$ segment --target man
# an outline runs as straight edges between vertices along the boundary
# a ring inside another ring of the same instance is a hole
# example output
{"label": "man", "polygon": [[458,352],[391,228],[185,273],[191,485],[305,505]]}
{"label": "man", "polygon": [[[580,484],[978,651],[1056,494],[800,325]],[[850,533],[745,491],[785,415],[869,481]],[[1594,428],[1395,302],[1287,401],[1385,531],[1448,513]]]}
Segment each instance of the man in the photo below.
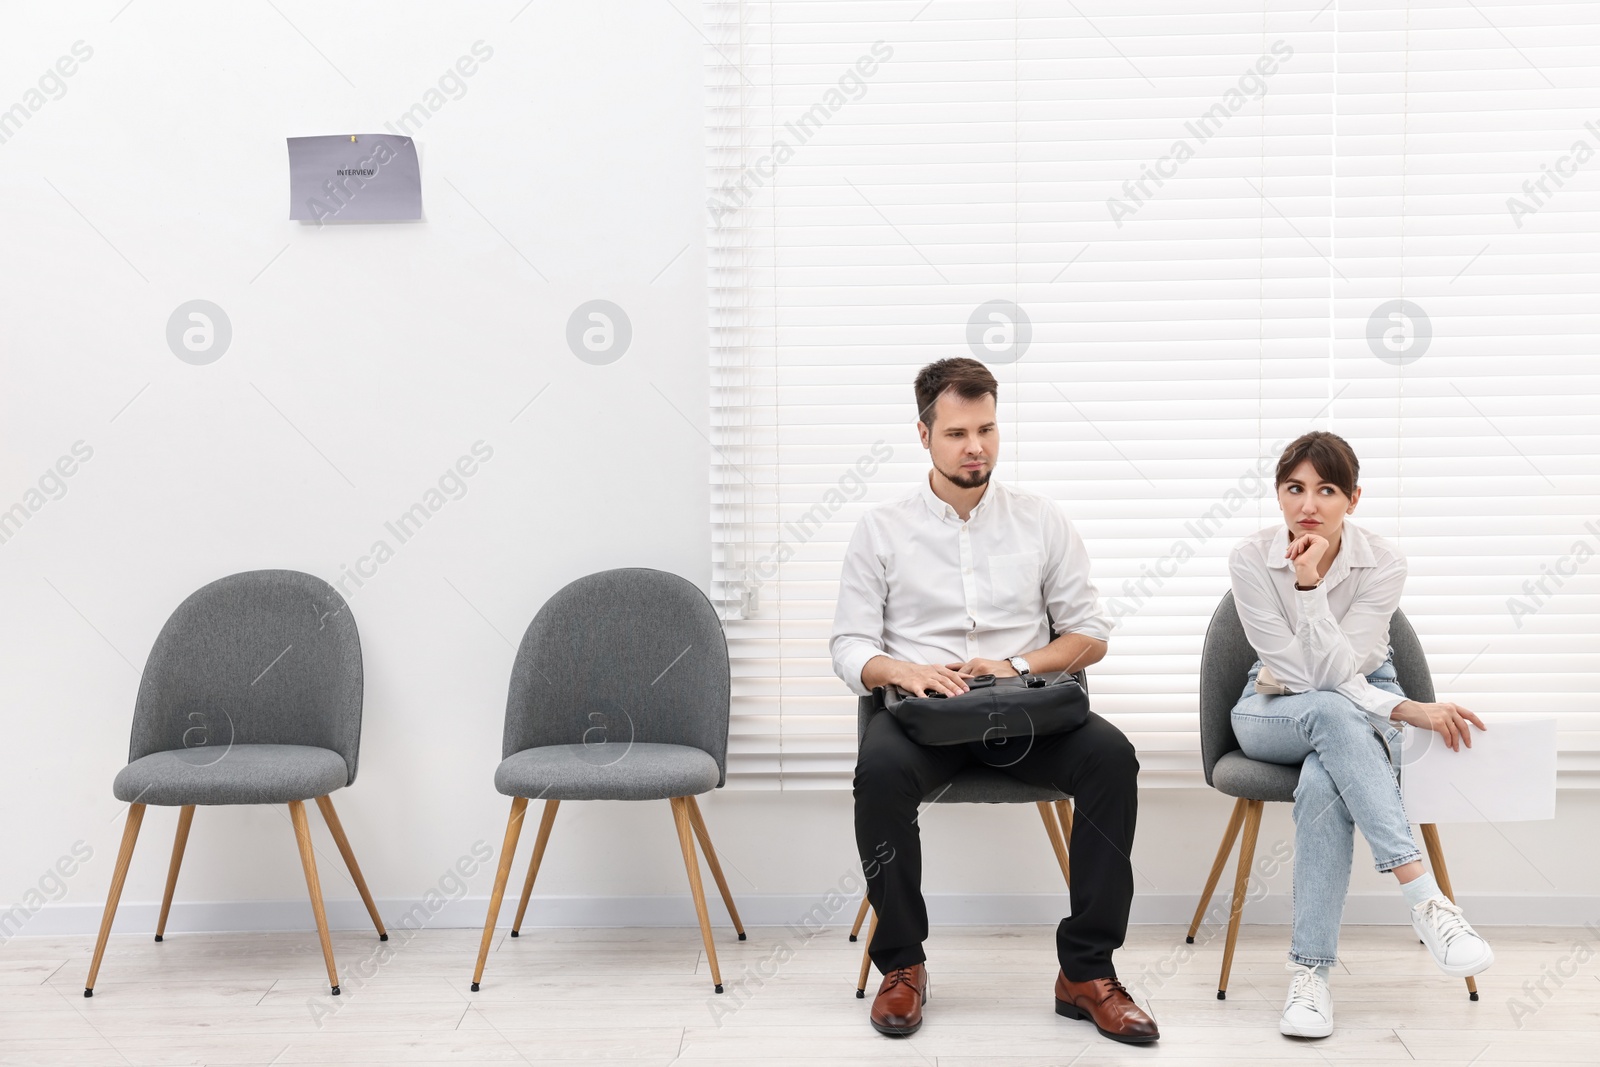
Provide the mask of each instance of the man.
{"label": "man", "polygon": [[[910,693],[961,694],[972,676],[1028,673],[1057,677],[1098,662],[1106,653],[1109,625],[1100,613],[1083,541],[1051,500],[992,481],[999,450],[996,380],[980,362],[960,357],[924,366],[915,381],[919,436],[934,466],[914,494],[868,511],[855,530],[845,557],[830,649],[835,672],[859,696],[892,684]],[[1054,787],[1073,796],[1071,913],[1057,928],[1056,1013],[1093,1021],[1101,1035],[1137,1044],[1158,1039],[1157,1027],[1117,981],[1111,955],[1124,941],[1133,889],[1130,853],[1136,818],[1138,763],[1132,746],[1119,730],[1096,714],[1074,732],[1032,738],[1019,758],[1017,738],[1005,745],[922,746],[910,740],[890,714],[873,715],[861,743],[854,785],[856,836],[878,925],[869,953],[884,977],[872,1007],[871,1024],[881,1033],[906,1036],[920,1028],[927,984],[923,944],[928,932],[917,821],[919,803],[965,767],[984,762],[1031,784]]]}

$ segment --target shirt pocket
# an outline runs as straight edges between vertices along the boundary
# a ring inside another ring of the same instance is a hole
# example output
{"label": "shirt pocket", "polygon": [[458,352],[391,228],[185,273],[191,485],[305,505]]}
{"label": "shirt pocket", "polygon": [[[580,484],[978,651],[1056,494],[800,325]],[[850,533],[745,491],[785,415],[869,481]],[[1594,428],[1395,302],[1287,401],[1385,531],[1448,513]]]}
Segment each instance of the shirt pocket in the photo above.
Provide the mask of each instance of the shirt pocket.
{"label": "shirt pocket", "polygon": [[1041,554],[1037,551],[997,554],[989,557],[990,604],[1007,613],[1034,611],[1042,609],[1041,580]]}

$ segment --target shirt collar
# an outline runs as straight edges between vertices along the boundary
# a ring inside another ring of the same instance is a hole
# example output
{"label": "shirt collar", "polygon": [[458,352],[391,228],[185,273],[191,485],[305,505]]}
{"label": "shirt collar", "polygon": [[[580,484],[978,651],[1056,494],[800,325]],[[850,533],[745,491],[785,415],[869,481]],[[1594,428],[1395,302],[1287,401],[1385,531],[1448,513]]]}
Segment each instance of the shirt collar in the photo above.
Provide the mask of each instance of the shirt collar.
{"label": "shirt collar", "polygon": [[[1324,580],[1332,579],[1352,569],[1376,566],[1376,561],[1371,544],[1365,532],[1359,527],[1347,521],[1344,525],[1340,551]],[[1268,567],[1283,570],[1292,570],[1293,562],[1278,551],[1269,551]],[[1289,540],[1287,527],[1280,527],[1271,544],[1278,550],[1285,548]]]}
{"label": "shirt collar", "polygon": [[[922,479],[919,494],[931,513],[940,520],[953,519],[960,521],[960,517],[954,508],[935,494],[931,486],[931,471]],[[985,513],[990,501],[998,494],[997,481],[992,473],[986,490],[971,512],[969,519],[975,519]]]}

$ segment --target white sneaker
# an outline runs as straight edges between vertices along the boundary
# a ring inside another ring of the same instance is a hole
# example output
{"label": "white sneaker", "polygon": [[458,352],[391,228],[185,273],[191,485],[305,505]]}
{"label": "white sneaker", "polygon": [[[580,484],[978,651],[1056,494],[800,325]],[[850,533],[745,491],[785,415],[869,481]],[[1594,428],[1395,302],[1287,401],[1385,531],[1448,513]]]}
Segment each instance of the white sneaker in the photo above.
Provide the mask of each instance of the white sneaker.
{"label": "white sneaker", "polygon": [[1441,971],[1452,978],[1467,978],[1485,970],[1494,962],[1494,955],[1489,945],[1464,919],[1462,910],[1441,894],[1427,899],[1412,909],[1413,929],[1429,950]]}
{"label": "white sneaker", "polygon": [[1327,983],[1314,969],[1290,962],[1287,968],[1294,974],[1280,1021],[1280,1032],[1288,1036],[1319,1038],[1330,1036],[1333,1032],[1333,1018],[1331,992]]}

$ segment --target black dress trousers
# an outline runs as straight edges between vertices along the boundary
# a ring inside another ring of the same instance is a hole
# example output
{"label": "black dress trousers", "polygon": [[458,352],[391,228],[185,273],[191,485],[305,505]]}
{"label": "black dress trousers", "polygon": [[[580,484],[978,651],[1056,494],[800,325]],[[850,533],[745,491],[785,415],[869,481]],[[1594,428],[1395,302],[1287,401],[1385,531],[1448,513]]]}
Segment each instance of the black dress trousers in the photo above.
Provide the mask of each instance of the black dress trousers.
{"label": "black dress trousers", "polygon": [[918,811],[921,800],[949,782],[960,769],[983,763],[1030,784],[1055,788],[1074,798],[1074,820],[1069,846],[1071,859],[1070,916],[1062,920],[1057,931],[1058,958],[1066,978],[1074,982],[1115,975],[1111,954],[1124,943],[1134,887],[1130,854],[1136,824],[1138,763],[1133,746],[1118,728],[1091,712],[1087,723],[1075,731],[994,745],[922,746],[909,739],[891,714],[880,711],[871,718],[861,743],[854,782],[855,826],[859,853],[867,879],[867,895],[879,919],[869,955],[882,972],[923,962],[929,920],[921,890],[922,863]]}

